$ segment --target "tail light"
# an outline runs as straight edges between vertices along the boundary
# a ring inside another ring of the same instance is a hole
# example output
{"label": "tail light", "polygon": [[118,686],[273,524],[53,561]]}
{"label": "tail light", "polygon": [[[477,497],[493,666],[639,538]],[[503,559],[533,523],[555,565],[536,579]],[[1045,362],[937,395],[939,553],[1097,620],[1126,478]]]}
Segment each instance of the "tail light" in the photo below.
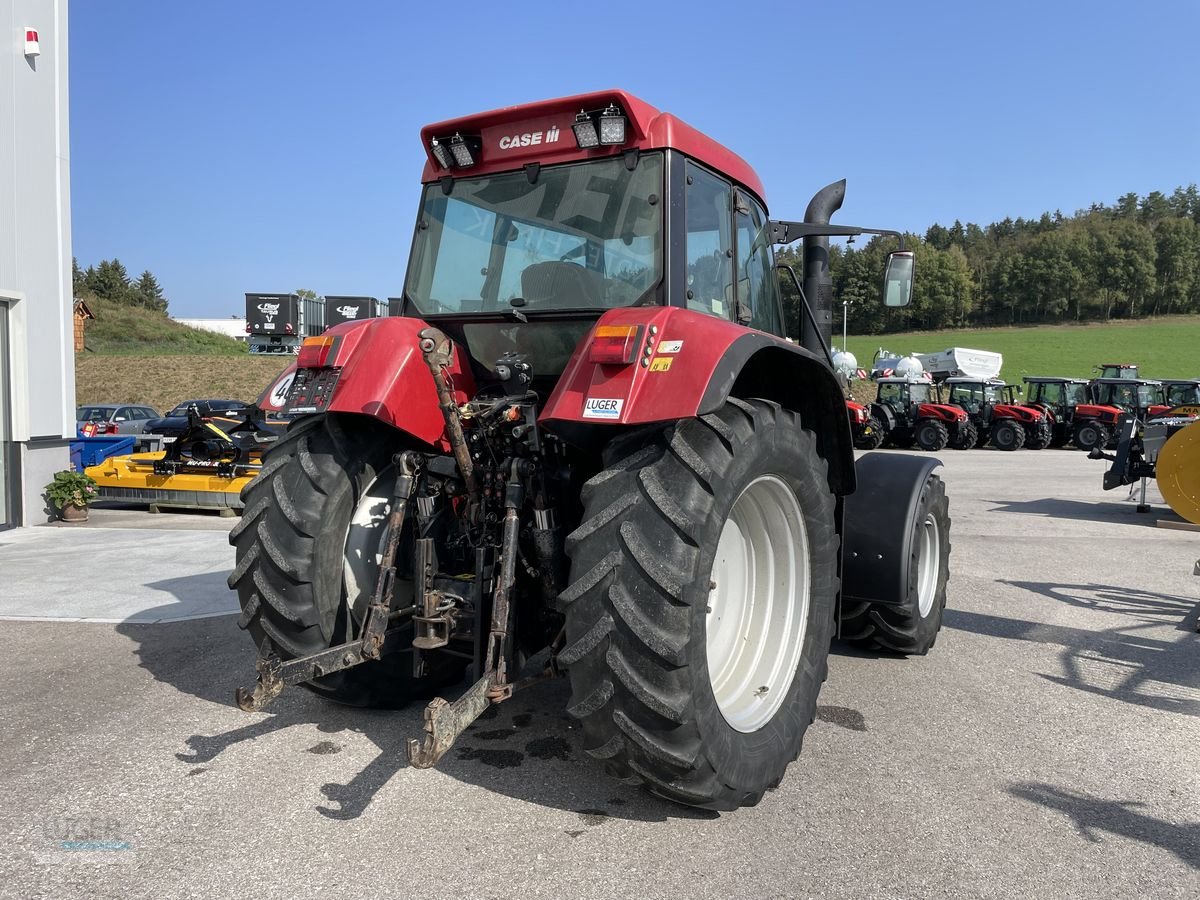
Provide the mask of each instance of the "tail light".
{"label": "tail light", "polygon": [[292,323],[287,323],[285,327],[286,334],[294,334],[294,329]]}
{"label": "tail light", "polygon": [[245,327],[245,332],[249,334],[253,332],[252,331],[253,326],[249,323],[247,323]]}
{"label": "tail light", "polygon": [[610,365],[630,365],[637,359],[641,342],[642,325],[601,325],[596,327],[589,350],[589,362]]}
{"label": "tail light", "polygon": [[327,365],[335,340],[333,336],[318,336],[306,338],[302,344],[297,359],[297,368],[321,368]]}

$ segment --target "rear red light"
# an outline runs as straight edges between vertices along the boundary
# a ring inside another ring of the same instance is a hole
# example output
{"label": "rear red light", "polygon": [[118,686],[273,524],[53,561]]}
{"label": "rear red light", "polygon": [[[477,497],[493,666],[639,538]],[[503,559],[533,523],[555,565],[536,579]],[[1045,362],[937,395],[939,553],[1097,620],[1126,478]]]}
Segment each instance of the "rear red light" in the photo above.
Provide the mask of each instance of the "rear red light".
{"label": "rear red light", "polygon": [[294,329],[292,323],[286,323],[285,329],[287,334],[294,334]]}
{"label": "rear red light", "polygon": [[589,350],[589,361],[597,364],[620,365],[632,364],[637,358],[641,341],[642,325],[601,325],[596,327]]}
{"label": "rear red light", "polygon": [[320,368],[327,365],[335,340],[332,336],[307,337],[302,344],[297,359],[297,368]]}

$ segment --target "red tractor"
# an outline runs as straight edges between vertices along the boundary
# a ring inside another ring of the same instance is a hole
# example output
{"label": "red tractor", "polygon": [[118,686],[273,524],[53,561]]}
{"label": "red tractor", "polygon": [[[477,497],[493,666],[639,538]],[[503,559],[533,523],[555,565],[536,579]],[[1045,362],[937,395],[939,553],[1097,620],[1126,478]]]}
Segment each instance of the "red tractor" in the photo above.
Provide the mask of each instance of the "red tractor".
{"label": "red tractor", "polygon": [[[400,316],[337,325],[303,343],[284,408],[299,418],[269,452],[260,475],[245,491],[245,516],[231,534],[242,625],[259,649],[257,686],[237,693],[242,709],[258,710],[291,683],[348,705],[395,706],[470,681],[454,702],[435,698],[425,709],[425,734],[406,746],[413,767],[432,767],[476,717],[533,678],[566,673],[573,691],[566,711],[581,723],[584,749],[620,778],[680,803],[720,810],[755,804],[784,774],[814,716],[833,634],[906,654],[923,654],[935,643],[945,602],[950,541],[947,496],[932,457],[854,453],[844,399],[829,358],[831,312],[828,237],[890,232],[828,224],[844,198],[844,181],[819,191],[801,222],[768,219],[762,184],[745,161],[701,133],[625,92],[608,91],[492,111],[431,125],[421,131],[427,160]],[[773,245],[804,240],[804,323],[795,342],[785,339]],[[881,299],[899,307],[911,298],[913,254],[900,250],[890,255]]]}
{"label": "red tractor", "polygon": [[901,449],[908,449],[915,445],[923,450],[935,452],[949,446],[954,449],[969,449],[976,444],[976,432],[966,413],[959,408],[937,402],[934,389],[930,382],[919,378],[905,377],[885,377],[877,380],[877,399],[869,408],[868,431],[877,442],[870,449],[880,446],[886,440],[891,446]]}
{"label": "red tractor", "polygon": [[1123,410],[1118,407],[1093,403],[1090,396],[1090,382],[1082,379],[1062,377],[1032,376],[1023,379],[1028,386],[1027,403],[1046,412],[1051,428],[1051,447],[1061,447],[1072,441],[1078,448],[1089,451],[1094,447],[1104,447],[1116,433]]}
{"label": "red tractor", "polygon": [[976,447],[988,443],[1000,450],[1042,449],[1050,445],[1052,438],[1052,425],[1046,413],[1038,407],[1020,404],[1016,397],[1016,386],[999,381],[958,377],[947,379],[942,383],[948,391],[947,402],[966,411],[977,432]]}
{"label": "red tractor", "polygon": [[[1132,377],[1102,378],[1093,379],[1088,383],[1092,402],[1102,407],[1118,409],[1144,423],[1151,417],[1167,412],[1171,408],[1165,401],[1164,388],[1161,382]],[[1115,449],[1119,436],[1119,428],[1115,425],[1106,428],[1106,439],[1104,443],[1095,445]],[[1084,446],[1076,439],[1076,445],[1090,452],[1092,446]],[[1085,445],[1088,437],[1083,435]]]}
{"label": "red tractor", "polygon": [[879,418],[873,414],[870,406],[847,399],[846,405],[852,431],[854,446],[861,450],[874,450],[881,447],[887,436],[885,429]]}

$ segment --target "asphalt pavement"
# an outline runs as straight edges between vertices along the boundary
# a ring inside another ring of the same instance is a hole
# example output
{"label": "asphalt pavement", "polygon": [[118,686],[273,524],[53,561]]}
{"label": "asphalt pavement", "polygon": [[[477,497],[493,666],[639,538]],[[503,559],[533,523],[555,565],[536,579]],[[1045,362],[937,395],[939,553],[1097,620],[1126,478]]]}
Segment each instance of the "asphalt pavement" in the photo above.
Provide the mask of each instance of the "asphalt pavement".
{"label": "asphalt pavement", "polygon": [[1102,465],[1072,451],[1000,451],[943,452],[953,520],[949,610],[936,648],[924,659],[867,654],[836,644],[818,718],[781,786],[756,807],[718,816],[673,806],[606,776],[563,711],[570,690],[561,680],[528,688],[478,722],[433,771],[406,768],[403,739],[420,734],[422,711],[376,712],[333,707],[301,689],[288,689],[266,713],[244,714],[231,703],[234,687],[253,682],[254,647],[238,627],[222,579],[233,563],[224,519],[95,510],[89,525],[0,533],[0,897],[362,896],[463,897],[1197,897],[1200,890],[1200,580],[1191,573],[1200,553],[1200,534],[1155,526],[1168,512],[1139,515],[1125,493],[1100,490]]}

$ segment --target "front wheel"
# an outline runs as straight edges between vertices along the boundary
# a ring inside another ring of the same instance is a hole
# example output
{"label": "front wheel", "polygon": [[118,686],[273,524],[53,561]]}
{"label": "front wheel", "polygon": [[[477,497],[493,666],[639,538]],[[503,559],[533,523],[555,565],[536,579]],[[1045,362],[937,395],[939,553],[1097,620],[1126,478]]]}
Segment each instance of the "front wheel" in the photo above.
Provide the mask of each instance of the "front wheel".
{"label": "front wheel", "polygon": [[620,779],[641,782],[660,796],[689,805],[724,811],[757,803],[797,756],[825,676],[838,587],[835,500],[815,437],[793,413],[769,402],[731,399],[717,413],[683,421],[639,439],[620,439],[606,454],[605,469],[585,485],[583,522],[568,539],[572,584],[558,597],[566,616],[566,645],[557,659],[568,668],[573,693],[568,712],[582,722],[586,749]]}
{"label": "front wheel", "polygon": [[1076,424],[1073,434],[1073,442],[1076,447],[1086,452],[1090,452],[1094,447],[1103,447],[1109,442],[1109,432],[1103,424],[1095,421],[1085,421]]}
{"label": "front wheel", "polygon": [[976,426],[971,422],[960,422],[954,437],[950,442],[950,448],[958,450],[966,450],[975,448],[978,438],[978,432]]}
{"label": "front wheel", "polygon": [[856,437],[854,444],[857,449],[870,451],[878,449],[883,443],[886,437],[886,433],[883,425],[877,417],[872,416]]}
{"label": "front wheel", "polygon": [[943,482],[938,476],[929,474],[921,490],[909,537],[910,555],[907,591],[902,604],[843,600],[841,632],[842,639],[873,649],[880,648],[904,654],[924,655],[933,647],[942,624],[949,575],[950,529],[949,505]]}
{"label": "front wheel", "polygon": [[916,433],[916,441],[920,449],[929,452],[936,452],[944,449],[949,441],[949,433],[947,428],[942,422],[930,419],[922,422],[918,425]]}
{"label": "front wheel", "polygon": [[1025,436],[1024,449],[1039,450],[1050,446],[1052,438],[1052,432],[1050,426],[1045,423],[1024,425]]}
{"label": "front wheel", "polygon": [[1025,433],[1022,426],[1010,420],[1002,420],[992,427],[990,437],[991,444],[998,449],[1006,451],[1013,451],[1021,449],[1025,442]]}

